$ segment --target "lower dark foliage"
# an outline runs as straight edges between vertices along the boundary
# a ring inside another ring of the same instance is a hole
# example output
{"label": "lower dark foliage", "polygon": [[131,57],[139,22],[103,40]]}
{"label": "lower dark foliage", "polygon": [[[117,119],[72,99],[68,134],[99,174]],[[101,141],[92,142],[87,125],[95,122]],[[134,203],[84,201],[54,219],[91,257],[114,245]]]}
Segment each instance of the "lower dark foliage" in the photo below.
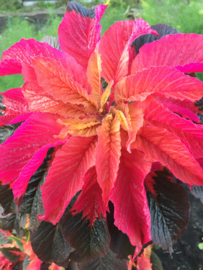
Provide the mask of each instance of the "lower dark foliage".
{"label": "lower dark foliage", "polygon": [[189,222],[190,211],[190,207],[188,197],[186,192],[183,187],[179,184],[170,181],[172,174],[166,170],[156,172],[157,176],[154,177],[155,184],[154,185],[154,190],[156,193],[156,197],[148,189],[148,199],[151,216],[151,227],[152,239],[155,244],[160,246],[171,253],[173,252],[172,246],[176,241],[180,237],[186,232],[188,222]]}
{"label": "lower dark foliage", "polygon": [[105,255],[105,254],[109,248],[110,240],[109,234],[105,220],[101,219],[101,220],[97,219],[92,227],[90,226],[89,221],[82,217],[82,213],[74,215],[68,213],[64,218],[62,224],[63,233],[66,239],[70,245],[76,249],[81,256],[88,260],[100,256]]}

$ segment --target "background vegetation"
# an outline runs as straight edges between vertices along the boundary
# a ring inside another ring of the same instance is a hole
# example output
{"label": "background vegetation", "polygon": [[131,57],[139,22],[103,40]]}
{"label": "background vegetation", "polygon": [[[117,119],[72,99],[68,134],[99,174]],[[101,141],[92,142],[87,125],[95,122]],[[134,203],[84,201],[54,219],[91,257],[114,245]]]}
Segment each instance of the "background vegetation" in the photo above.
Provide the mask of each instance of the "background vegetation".
{"label": "background vegetation", "polygon": [[[129,14],[135,18],[142,18],[147,21],[151,25],[159,23],[164,23],[172,26],[183,33],[194,33],[203,34],[203,0],[122,0],[96,0],[86,4],[85,0],[79,0],[79,2],[88,7],[94,5],[101,3],[110,4],[101,21],[102,27],[102,35],[115,21],[128,19]],[[42,1],[39,2],[37,6],[29,8],[22,7],[18,0],[0,0],[0,12],[13,13],[17,13],[45,8],[50,14],[45,25],[41,25],[38,23],[33,25],[30,19],[20,17],[14,18],[11,13],[8,17],[6,27],[0,35],[0,56],[2,55],[3,51],[7,49],[22,38],[28,39],[33,37],[37,40],[41,40],[44,35],[48,35],[57,36],[57,30],[58,26],[61,21],[61,18],[55,15],[55,11],[60,7],[64,10],[68,0],[61,0],[54,4],[46,4]],[[0,91],[5,91],[11,88],[19,87],[23,84],[22,75],[13,75],[11,76],[0,77]],[[201,79],[201,76],[197,76]]]}

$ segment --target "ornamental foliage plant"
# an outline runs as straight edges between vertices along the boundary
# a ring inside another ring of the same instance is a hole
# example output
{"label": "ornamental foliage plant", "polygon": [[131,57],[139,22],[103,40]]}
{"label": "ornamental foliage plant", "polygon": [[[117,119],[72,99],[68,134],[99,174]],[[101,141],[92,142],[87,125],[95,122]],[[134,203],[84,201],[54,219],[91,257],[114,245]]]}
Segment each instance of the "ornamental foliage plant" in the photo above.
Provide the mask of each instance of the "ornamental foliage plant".
{"label": "ornamental foliage plant", "polygon": [[87,270],[139,269],[137,270],[155,269],[149,246],[153,243],[172,253],[174,244],[178,238],[184,234],[189,220],[190,208],[187,194],[181,182],[188,184],[192,192],[198,197],[202,197],[203,175],[203,127],[198,110],[203,94],[203,83],[195,78],[194,72],[203,72],[203,35],[191,34],[182,34],[172,27],[161,24],[150,27],[147,22],[141,19],[115,22],[100,39],[101,27],[99,22],[107,6],[101,5],[88,9],[75,2],[68,2],[66,13],[58,29],[58,40],[47,36],[40,43],[34,39],[23,39],[4,52],[0,64],[0,76],[22,73],[24,80],[22,87],[8,90],[1,95],[0,138],[1,142],[0,149],[0,203],[4,209],[2,224],[3,230],[14,230],[22,234],[20,222],[29,215],[29,227],[32,250],[41,261],[67,268],[74,264],[75,269]]}

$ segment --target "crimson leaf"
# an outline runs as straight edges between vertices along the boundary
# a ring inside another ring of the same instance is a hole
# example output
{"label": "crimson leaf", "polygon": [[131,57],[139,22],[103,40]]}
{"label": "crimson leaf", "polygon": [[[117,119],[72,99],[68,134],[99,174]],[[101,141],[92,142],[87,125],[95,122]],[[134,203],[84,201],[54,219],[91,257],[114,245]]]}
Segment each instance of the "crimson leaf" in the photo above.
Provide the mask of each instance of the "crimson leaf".
{"label": "crimson leaf", "polygon": [[180,237],[186,232],[188,221],[189,223],[190,210],[190,206],[187,194],[183,187],[179,184],[169,181],[173,176],[168,170],[164,169],[163,171],[155,171],[156,176],[152,177],[155,183],[153,186],[154,191],[150,190],[147,191],[149,205],[151,216],[151,229],[152,239],[155,244],[160,246],[171,253],[173,251],[172,246],[176,241]]}

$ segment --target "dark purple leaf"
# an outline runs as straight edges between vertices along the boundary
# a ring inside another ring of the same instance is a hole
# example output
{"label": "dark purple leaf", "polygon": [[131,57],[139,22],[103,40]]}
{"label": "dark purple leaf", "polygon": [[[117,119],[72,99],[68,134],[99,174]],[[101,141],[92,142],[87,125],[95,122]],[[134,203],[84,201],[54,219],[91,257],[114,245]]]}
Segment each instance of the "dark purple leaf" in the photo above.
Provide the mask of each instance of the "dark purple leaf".
{"label": "dark purple leaf", "polygon": [[198,186],[194,185],[193,187],[192,185],[191,192],[196,198],[200,199],[200,200],[203,204],[203,186]]}
{"label": "dark purple leaf", "polygon": [[69,213],[64,216],[64,218],[62,222],[62,226],[63,234],[67,241],[84,259],[91,259],[105,255],[109,248],[110,244],[110,237],[107,226],[105,221],[102,217],[101,220],[97,219],[91,227],[88,219],[82,218],[82,213],[74,215]]}
{"label": "dark purple leaf", "polygon": [[68,263],[67,259],[69,255],[74,249],[67,242],[62,233],[61,223],[64,215],[69,212],[73,205],[78,195],[77,193],[76,196],[72,199],[70,203],[66,209],[64,214],[59,222],[55,226],[51,223],[43,221],[41,223],[35,232],[31,233],[31,237],[30,237],[33,250],[37,255],[39,259],[45,262],[50,263],[48,262],[53,262],[61,266],[66,267]]}
{"label": "dark purple leaf", "polygon": [[[155,244],[160,246],[171,253],[173,250],[172,246],[176,241],[179,238],[186,232],[188,221],[189,223],[190,210],[190,206],[187,194],[184,188],[179,184],[170,181],[169,179],[172,179],[172,175],[167,169],[162,171],[156,171],[156,176],[152,178],[155,180],[154,189],[155,193],[148,190],[147,194],[151,216],[151,227],[152,239]],[[153,195],[156,193],[156,196]]]}
{"label": "dark purple leaf", "polygon": [[116,258],[116,254],[114,254],[110,249],[105,256],[98,258],[94,258],[96,259],[87,262],[81,263],[78,264],[78,266],[79,270],[127,270],[127,261],[125,260],[120,260]]}
{"label": "dark purple leaf", "polygon": [[113,203],[109,202],[109,208],[110,212],[111,213],[107,212],[107,222],[109,231],[111,238],[110,248],[116,255],[117,253],[117,258],[121,259],[121,260],[125,259],[127,260],[129,255],[131,255],[133,256],[135,249],[135,247],[131,245],[131,244],[127,235],[125,234],[116,227],[114,223],[114,208]]}
{"label": "dark purple leaf", "polygon": [[58,264],[66,260],[69,255],[73,250],[66,241],[62,234],[61,225],[60,223],[53,225],[54,224],[48,222],[42,221],[37,230],[30,235],[31,243],[33,250],[37,255],[39,259],[47,263],[52,262]]}
{"label": "dark purple leaf", "polygon": [[25,215],[19,214],[21,213],[15,214],[16,213],[11,213],[7,215],[0,218],[0,222],[2,223],[2,229],[5,230],[10,230],[15,229],[19,237],[23,237],[24,235],[24,233],[23,228],[25,227],[27,219],[27,216]]}
{"label": "dark purple leaf", "polygon": [[79,3],[74,1],[70,1],[69,3],[68,1],[67,10],[68,12],[72,12],[73,10],[77,12],[77,13],[83,15],[81,16],[85,17],[95,18],[95,7],[93,7],[89,8],[89,9],[83,6]]}
{"label": "dark purple leaf", "polygon": [[154,42],[152,41],[158,40],[164,36],[167,35],[172,34],[176,34],[180,32],[171,26],[163,24],[155,24],[157,25],[152,25],[151,28],[157,31],[159,35],[160,36],[157,36],[150,34],[143,35],[139,37],[135,40],[133,41],[132,46],[135,46],[136,52],[137,55],[139,52],[139,50],[144,44]]}

